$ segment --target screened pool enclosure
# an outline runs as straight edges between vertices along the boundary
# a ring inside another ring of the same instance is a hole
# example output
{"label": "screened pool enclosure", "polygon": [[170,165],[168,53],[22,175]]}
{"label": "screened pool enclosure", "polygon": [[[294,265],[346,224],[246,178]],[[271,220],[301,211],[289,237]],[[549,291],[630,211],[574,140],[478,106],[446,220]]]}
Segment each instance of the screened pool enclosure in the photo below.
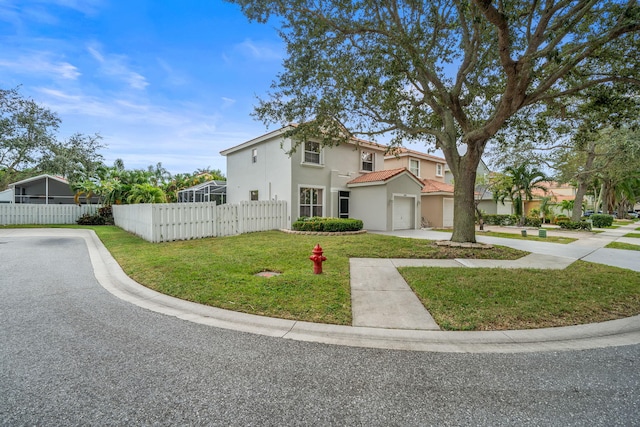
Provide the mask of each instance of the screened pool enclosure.
{"label": "screened pool enclosure", "polygon": [[185,189],[178,191],[177,201],[180,203],[193,202],[214,202],[218,205],[226,203],[226,181],[210,181]]}

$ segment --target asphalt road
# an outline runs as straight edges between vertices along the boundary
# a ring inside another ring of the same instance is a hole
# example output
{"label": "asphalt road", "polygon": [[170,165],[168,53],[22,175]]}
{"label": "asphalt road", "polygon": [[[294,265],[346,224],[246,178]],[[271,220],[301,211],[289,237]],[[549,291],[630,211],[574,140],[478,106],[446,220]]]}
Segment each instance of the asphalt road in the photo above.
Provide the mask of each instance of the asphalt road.
{"label": "asphalt road", "polygon": [[52,426],[81,425],[406,425],[629,426],[640,425],[640,346],[544,353],[492,354],[465,354],[398,351],[335,346],[281,339],[214,328],[151,312],[116,298],[101,287],[93,275],[85,243],[81,238],[7,238],[0,240],[0,424]]}

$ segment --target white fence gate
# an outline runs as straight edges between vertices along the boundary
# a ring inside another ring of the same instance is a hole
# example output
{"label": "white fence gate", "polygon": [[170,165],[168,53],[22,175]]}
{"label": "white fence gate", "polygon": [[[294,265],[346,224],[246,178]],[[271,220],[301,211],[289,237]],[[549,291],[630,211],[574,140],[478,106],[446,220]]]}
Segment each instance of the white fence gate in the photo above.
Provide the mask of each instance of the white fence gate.
{"label": "white fence gate", "polygon": [[57,224],[76,224],[77,219],[86,214],[94,215],[102,205],[86,205],[60,204],[56,205],[34,204],[11,204],[0,204],[0,225],[25,225],[30,224],[34,225]]}
{"label": "white fence gate", "polygon": [[216,205],[215,202],[203,203],[140,204],[130,205],[113,205],[114,220],[116,225],[150,242],[161,242],[177,240],[186,240],[207,237],[218,237],[253,232],[285,228],[287,223],[287,207],[285,201],[254,201],[235,204]]}

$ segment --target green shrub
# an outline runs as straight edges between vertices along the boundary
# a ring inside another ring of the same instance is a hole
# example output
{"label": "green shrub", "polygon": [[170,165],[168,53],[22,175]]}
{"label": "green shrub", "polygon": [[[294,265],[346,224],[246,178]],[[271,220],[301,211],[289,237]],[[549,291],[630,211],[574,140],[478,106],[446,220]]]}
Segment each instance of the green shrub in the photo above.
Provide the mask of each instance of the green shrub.
{"label": "green shrub", "polygon": [[562,223],[570,222],[572,220],[568,217],[563,215],[559,215],[555,217],[553,223],[557,225],[562,225]]}
{"label": "green shrub", "polygon": [[99,208],[97,214],[93,215],[89,214],[85,214],[78,218],[76,222],[80,225],[113,225],[114,221],[111,206],[104,206],[106,207]]}
{"label": "green shrub", "polygon": [[98,214],[94,215],[88,214],[84,214],[76,220],[77,224],[82,225],[103,225],[107,224],[106,218],[101,216]]}
{"label": "green shrub", "polygon": [[527,217],[525,220],[525,226],[535,227],[537,228],[541,227],[542,223],[542,219],[538,217]]}
{"label": "green shrub", "polygon": [[591,229],[591,225],[589,222],[585,221],[576,221],[578,222],[567,220],[569,221],[562,221],[558,223],[562,229],[575,230],[585,230],[590,231]]}
{"label": "green shrub", "polygon": [[485,225],[489,225],[506,226],[513,225],[517,224],[519,218],[515,215],[500,215],[492,214],[490,215],[484,215],[483,220]]}
{"label": "green shrub", "polygon": [[300,231],[332,232],[337,232],[358,231],[363,229],[363,223],[361,220],[348,218],[335,218],[313,217],[310,218],[302,217],[295,221],[292,225],[293,230]]}
{"label": "green shrub", "polygon": [[590,217],[591,219],[594,227],[598,228],[607,227],[612,225],[614,220],[613,216],[605,214],[594,214]]}

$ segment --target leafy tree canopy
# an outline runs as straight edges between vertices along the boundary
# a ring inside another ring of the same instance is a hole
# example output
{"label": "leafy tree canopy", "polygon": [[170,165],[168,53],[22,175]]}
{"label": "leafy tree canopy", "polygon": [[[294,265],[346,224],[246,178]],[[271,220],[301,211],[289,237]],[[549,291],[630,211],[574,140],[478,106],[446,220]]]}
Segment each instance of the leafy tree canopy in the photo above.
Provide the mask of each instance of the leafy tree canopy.
{"label": "leafy tree canopy", "polygon": [[599,1],[536,1],[446,0],[427,1],[405,0],[228,0],[239,5],[250,19],[265,22],[272,16],[278,17],[288,56],[268,98],[256,107],[256,116],[268,123],[301,123],[290,132],[301,141],[313,137],[331,145],[344,140],[351,133],[369,137],[390,132],[395,144],[417,141],[429,143],[442,150],[455,179],[453,241],[475,241],[474,218],[474,186],[476,169],[488,142],[518,125],[533,128],[547,125],[549,116],[558,116],[570,103],[570,98],[591,87],[602,85],[638,85],[640,10],[637,0]]}
{"label": "leafy tree canopy", "polygon": [[105,146],[100,143],[101,137],[97,135],[89,136],[77,133],[65,141],[57,140],[56,134],[61,120],[55,113],[20,94],[18,88],[8,90],[0,89],[0,171],[0,189],[4,189],[9,183],[28,177],[24,173],[48,173],[62,176],[73,181],[91,176],[102,162],[102,155],[97,152]]}

